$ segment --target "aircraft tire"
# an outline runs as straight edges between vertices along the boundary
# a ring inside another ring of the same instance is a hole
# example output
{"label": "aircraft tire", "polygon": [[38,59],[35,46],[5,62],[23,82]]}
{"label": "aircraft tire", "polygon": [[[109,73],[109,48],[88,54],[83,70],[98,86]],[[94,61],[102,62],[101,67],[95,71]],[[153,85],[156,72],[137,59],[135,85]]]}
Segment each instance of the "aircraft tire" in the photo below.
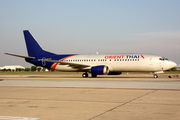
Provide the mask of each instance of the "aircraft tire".
{"label": "aircraft tire", "polygon": [[154,74],[154,78],[158,78],[158,75],[156,74]]}
{"label": "aircraft tire", "polygon": [[96,76],[97,78],[97,74],[92,74],[91,76],[95,78]]}
{"label": "aircraft tire", "polygon": [[83,73],[82,76],[82,77],[86,78],[84,77],[88,77],[88,74],[87,73]]}

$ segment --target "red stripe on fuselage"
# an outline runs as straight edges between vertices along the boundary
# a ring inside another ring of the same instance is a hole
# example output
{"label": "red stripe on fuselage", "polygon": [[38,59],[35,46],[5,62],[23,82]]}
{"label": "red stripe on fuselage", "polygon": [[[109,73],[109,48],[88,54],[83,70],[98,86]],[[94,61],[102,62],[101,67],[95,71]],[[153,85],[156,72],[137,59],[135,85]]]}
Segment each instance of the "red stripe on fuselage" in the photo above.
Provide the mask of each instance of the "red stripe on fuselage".
{"label": "red stripe on fuselage", "polygon": [[55,69],[58,64],[59,63],[54,63],[51,67],[52,70],[56,70]]}
{"label": "red stripe on fuselage", "polygon": [[[52,70],[55,70],[56,66],[58,65],[58,63],[54,63],[51,67]],[[71,56],[66,57],[59,60],[59,61],[62,61],[66,59],[76,55],[71,55]],[[77,55],[77,54],[76,54]]]}

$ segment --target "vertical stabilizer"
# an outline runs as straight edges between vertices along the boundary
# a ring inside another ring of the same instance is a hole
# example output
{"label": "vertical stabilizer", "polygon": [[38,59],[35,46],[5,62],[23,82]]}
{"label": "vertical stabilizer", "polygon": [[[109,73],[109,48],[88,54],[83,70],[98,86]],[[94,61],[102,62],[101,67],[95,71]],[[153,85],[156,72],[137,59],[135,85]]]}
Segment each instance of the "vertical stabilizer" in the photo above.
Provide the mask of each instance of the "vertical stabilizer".
{"label": "vertical stabilizer", "polygon": [[29,31],[28,30],[24,30],[23,33],[24,33],[24,37],[26,42],[27,51],[29,56],[33,57],[34,56],[47,56],[54,55],[56,54],[52,53],[46,51],[41,48],[37,42],[33,37]]}

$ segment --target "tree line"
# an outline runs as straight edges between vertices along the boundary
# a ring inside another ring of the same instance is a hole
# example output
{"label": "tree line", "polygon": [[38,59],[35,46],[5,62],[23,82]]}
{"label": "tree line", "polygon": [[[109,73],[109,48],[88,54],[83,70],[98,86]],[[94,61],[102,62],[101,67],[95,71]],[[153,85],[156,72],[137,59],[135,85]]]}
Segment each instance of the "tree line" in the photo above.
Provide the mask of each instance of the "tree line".
{"label": "tree line", "polygon": [[[39,72],[43,71],[43,72],[46,70],[41,67],[31,66],[31,68],[27,68],[23,69],[24,68],[9,69],[3,68],[5,69],[0,69],[0,72],[24,72],[22,71],[27,72]],[[170,69],[172,70],[166,70],[169,71],[176,71],[177,70],[176,66],[175,68]],[[52,71],[52,72],[55,70],[48,69],[48,71]]]}
{"label": "tree line", "polygon": [[[9,68],[10,69],[3,68],[5,69],[0,69],[1,72],[37,72],[44,71],[46,70],[40,67],[32,66],[30,67],[32,68],[24,68],[26,69],[22,68],[11,69]],[[51,71],[53,70],[48,70]]]}

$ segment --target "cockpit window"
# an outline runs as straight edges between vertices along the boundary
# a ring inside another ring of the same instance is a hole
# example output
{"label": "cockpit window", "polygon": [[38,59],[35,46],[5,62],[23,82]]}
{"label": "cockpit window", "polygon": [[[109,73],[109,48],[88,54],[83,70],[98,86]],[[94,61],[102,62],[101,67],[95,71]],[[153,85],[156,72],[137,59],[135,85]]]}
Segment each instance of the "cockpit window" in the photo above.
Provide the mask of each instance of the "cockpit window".
{"label": "cockpit window", "polygon": [[168,60],[168,58],[162,57],[163,58],[159,58],[159,60],[164,61],[164,60]]}

